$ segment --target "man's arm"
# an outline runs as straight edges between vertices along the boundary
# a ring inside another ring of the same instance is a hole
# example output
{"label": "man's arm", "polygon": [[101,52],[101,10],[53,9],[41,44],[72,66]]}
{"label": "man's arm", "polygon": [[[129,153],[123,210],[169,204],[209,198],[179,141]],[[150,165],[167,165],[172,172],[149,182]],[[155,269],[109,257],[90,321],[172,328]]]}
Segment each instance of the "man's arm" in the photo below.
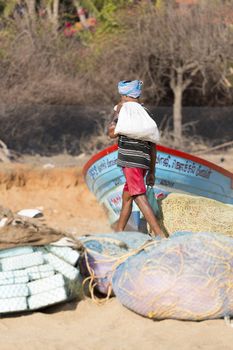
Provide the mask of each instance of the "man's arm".
{"label": "man's arm", "polygon": [[109,124],[108,128],[108,132],[107,132],[109,137],[113,139],[113,138],[117,138],[119,136],[116,134],[114,134],[116,125],[117,124],[113,121]]}
{"label": "man's arm", "polygon": [[118,114],[116,111],[114,111],[113,118],[109,125],[108,126],[108,132],[107,132],[109,137],[113,139],[114,138],[118,137],[119,136],[114,134],[116,125],[117,124]]}
{"label": "man's arm", "polygon": [[120,110],[122,106],[122,103],[118,103],[116,110],[114,110],[113,118],[109,125],[108,126],[108,131],[107,133],[110,138],[116,138],[119,136],[116,134],[114,134],[115,129],[117,122]]}
{"label": "man's arm", "polygon": [[156,144],[152,143],[151,144],[150,155],[151,159],[149,171],[147,175],[146,180],[147,185],[154,186],[155,180],[155,174],[156,156],[157,154],[156,149]]}

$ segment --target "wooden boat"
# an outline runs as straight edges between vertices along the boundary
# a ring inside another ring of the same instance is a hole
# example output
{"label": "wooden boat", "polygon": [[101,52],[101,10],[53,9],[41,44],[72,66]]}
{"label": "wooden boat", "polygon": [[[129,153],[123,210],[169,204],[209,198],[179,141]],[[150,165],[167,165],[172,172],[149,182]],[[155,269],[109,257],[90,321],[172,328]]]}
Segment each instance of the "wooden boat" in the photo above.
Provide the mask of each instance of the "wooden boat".
{"label": "wooden boat", "polygon": [[[207,197],[213,199],[229,204],[233,204],[233,173],[230,172],[210,162],[190,154],[159,145],[157,147],[156,174],[155,193],[163,192],[165,195],[172,192],[177,192]],[[113,145],[94,155],[85,165],[83,170],[86,182],[91,192],[93,192],[98,200],[107,210],[110,223],[113,224],[118,220],[121,207],[121,197],[125,179],[121,168],[116,165],[117,157],[117,145]],[[140,213],[138,207],[134,203],[132,214],[129,223],[128,229],[138,229],[140,218]]]}

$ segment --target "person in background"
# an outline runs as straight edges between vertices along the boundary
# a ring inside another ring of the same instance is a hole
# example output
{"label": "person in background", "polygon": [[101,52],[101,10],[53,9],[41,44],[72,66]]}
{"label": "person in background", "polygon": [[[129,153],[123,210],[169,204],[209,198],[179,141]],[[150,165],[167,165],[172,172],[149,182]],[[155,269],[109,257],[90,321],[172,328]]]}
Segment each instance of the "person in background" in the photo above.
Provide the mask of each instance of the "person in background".
{"label": "person in background", "polygon": [[144,178],[146,175],[146,185],[154,186],[155,180],[156,148],[156,145],[150,142],[129,138],[123,135],[115,135],[114,131],[117,123],[119,113],[123,104],[126,102],[133,102],[140,103],[139,99],[141,92],[142,82],[138,80],[132,81],[122,81],[118,83],[118,90],[121,96],[121,100],[114,108],[114,113],[112,122],[108,125],[108,134],[110,138],[114,138],[118,137],[118,154],[117,165],[121,167],[125,176],[126,182],[123,189],[122,200],[122,207],[119,220],[117,224],[116,231],[122,231],[124,230],[132,212],[132,205],[134,200],[141,211],[152,230],[153,234],[158,236],[165,237],[165,235],[161,229],[152,209],[147,199],[146,192],[146,188]]}

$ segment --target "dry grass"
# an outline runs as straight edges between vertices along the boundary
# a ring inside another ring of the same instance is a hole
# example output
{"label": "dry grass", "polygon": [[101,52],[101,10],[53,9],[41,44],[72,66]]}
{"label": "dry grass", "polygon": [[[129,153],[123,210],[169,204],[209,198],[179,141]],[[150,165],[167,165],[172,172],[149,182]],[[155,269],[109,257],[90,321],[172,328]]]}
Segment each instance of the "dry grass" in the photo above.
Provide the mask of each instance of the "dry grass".
{"label": "dry grass", "polygon": [[[158,14],[139,8],[132,13],[125,12],[125,15],[119,16],[122,31],[111,36],[111,40],[103,36],[102,40],[91,41],[85,46],[78,40],[74,38],[67,39],[60,33],[55,35],[46,23],[38,25],[34,30],[21,22],[10,23],[5,32],[0,30],[0,138],[6,143],[9,148],[21,153],[52,155],[64,152],[77,155],[81,152],[91,154],[103,148],[111,143],[105,134],[103,123],[93,132],[89,127],[92,123],[83,123],[88,119],[96,119],[93,115],[89,116],[69,115],[65,110],[61,111],[61,106],[91,106],[97,110],[100,105],[108,107],[116,103],[119,97],[117,93],[117,82],[122,79],[132,79],[139,78],[144,81],[144,94],[145,102],[149,101],[152,106],[161,103],[172,105],[173,96],[166,76],[167,72],[162,65],[164,61],[157,58],[157,46],[153,44],[156,31],[148,30],[149,26]],[[195,132],[184,126],[184,138],[177,143],[174,139],[174,135],[166,125],[161,124],[161,144],[190,152],[203,150],[209,145],[205,139],[195,136]],[[205,103],[227,103],[228,99],[220,90],[216,101],[212,85],[208,85],[204,97],[199,81],[195,81],[188,92],[184,97],[184,105],[188,103],[198,104]],[[59,107],[60,111],[52,110],[51,106]],[[228,127],[225,133],[229,136],[230,132]],[[222,121],[227,119],[220,115]],[[221,131],[221,138],[225,137]]]}
{"label": "dry grass", "polygon": [[[204,151],[208,149],[211,145],[210,141],[207,142],[205,139],[200,136],[197,135],[196,136],[194,130],[192,136],[188,135],[187,130],[191,124],[185,124],[183,127],[184,134],[183,138],[179,142],[175,139],[174,134],[167,126],[162,123],[160,130],[160,140],[159,144],[172,148],[181,150],[187,152],[194,153],[200,151]],[[110,139],[107,135],[107,131],[108,119],[103,124],[99,123],[96,123],[96,130],[92,135],[84,136],[80,139],[80,151],[85,154],[89,155],[93,155],[97,152],[117,142],[117,139]]]}
{"label": "dry grass", "polygon": [[16,22],[8,26],[6,33],[0,32],[1,53],[0,58],[1,63],[0,70],[1,85],[0,90],[1,100],[6,103],[16,103],[20,104],[33,103],[38,103],[61,104],[66,104],[77,103],[77,96],[82,99],[82,92],[77,75],[78,65],[82,56],[82,46],[78,40],[67,40],[61,35],[54,35],[48,26],[39,24],[34,31],[27,27],[25,23],[21,22]]}
{"label": "dry grass", "polygon": [[104,124],[98,123],[96,123],[96,128],[95,132],[91,135],[85,136],[84,134],[80,140],[80,151],[84,154],[89,155],[93,155],[99,151],[113,144],[118,140],[114,139],[110,139],[107,134],[107,121],[105,121]]}
{"label": "dry grass", "polygon": [[191,123],[187,123],[183,124],[182,129],[182,135],[183,133],[182,139],[178,140],[175,136],[174,131],[172,131],[167,122],[165,117],[160,125],[160,144],[172,148],[181,150],[186,152],[195,153],[199,151],[204,151],[211,147],[211,141],[206,139],[195,132],[195,122]]}

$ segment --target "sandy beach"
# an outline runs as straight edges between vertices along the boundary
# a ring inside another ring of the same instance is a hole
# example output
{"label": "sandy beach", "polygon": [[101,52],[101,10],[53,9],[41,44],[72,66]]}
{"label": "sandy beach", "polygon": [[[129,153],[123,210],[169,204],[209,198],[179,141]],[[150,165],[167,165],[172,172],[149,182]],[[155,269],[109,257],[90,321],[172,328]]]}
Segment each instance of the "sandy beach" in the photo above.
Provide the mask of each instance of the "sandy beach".
{"label": "sandy beach", "polygon": [[[0,350],[43,350],[93,350],[131,350],[152,349],[163,350],[170,349],[195,350],[199,349],[208,350],[231,350],[233,346],[233,328],[226,325],[224,320],[218,320],[199,322],[187,322],[168,320],[158,322],[146,319],[126,309],[114,298],[101,306],[95,304],[91,299],[88,298],[78,303],[74,302],[52,307],[42,312],[0,318]],[[88,190],[83,179],[81,166],[69,167],[56,166],[51,169],[44,169],[42,165],[9,164],[0,166],[0,189],[1,197],[0,204],[15,211],[25,208],[39,208],[43,210],[46,223],[51,226],[64,229],[77,235],[111,232],[105,213],[94,197]],[[221,155],[208,155],[206,158],[233,171],[233,156],[224,154],[224,163]]]}

